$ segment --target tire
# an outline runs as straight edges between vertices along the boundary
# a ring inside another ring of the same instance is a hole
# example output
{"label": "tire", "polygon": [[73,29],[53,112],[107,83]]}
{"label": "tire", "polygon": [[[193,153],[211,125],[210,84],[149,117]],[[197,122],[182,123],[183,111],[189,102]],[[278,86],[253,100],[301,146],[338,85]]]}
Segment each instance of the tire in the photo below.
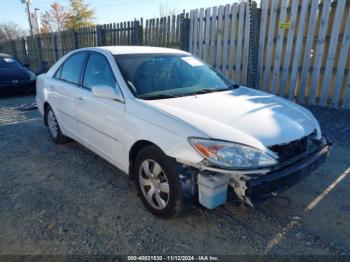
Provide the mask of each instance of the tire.
{"label": "tire", "polygon": [[55,143],[58,144],[62,144],[68,141],[68,138],[62,134],[62,133],[55,115],[51,107],[52,106],[47,106],[47,108],[45,111],[45,123],[47,123],[47,125],[50,136]]}
{"label": "tire", "polygon": [[134,173],[134,178],[138,193],[142,201],[148,210],[155,215],[162,218],[176,217],[180,215],[184,209],[180,180],[178,175],[175,170],[175,166],[171,159],[164,154],[160,149],[155,146],[147,146],[139,152],[135,160]]}

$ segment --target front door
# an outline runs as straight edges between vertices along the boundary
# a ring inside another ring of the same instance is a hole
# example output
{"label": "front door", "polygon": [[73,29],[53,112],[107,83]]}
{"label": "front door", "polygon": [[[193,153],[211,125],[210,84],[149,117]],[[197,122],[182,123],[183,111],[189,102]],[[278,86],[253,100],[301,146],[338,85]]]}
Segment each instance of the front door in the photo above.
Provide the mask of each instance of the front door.
{"label": "front door", "polygon": [[120,88],[116,86],[116,80],[112,71],[109,63],[104,55],[96,52],[91,52],[87,62],[82,85],[83,86],[78,97],[76,106],[78,114],[78,127],[80,136],[84,143],[91,147],[101,155],[112,162],[117,164],[121,164],[121,154],[122,146],[121,142],[124,135],[125,104],[120,102],[108,99],[94,97],[91,91],[92,87],[96,85],[106,85],[115,88]]}

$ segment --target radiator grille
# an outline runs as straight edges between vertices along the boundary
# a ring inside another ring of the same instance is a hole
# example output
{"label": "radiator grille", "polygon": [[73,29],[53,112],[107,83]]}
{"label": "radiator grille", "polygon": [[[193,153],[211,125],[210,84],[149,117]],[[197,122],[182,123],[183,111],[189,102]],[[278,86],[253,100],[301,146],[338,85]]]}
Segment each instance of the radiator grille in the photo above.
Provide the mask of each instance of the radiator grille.
{"label": "radiator grille", "polygon": [[306,136],[298,140],[293,141],[287,144],[270,146],[269,149],[278,154],[280,163],[281,162],[283,162],[295,157],[307,151],[312,141],[312,137],[315,133],[310,134],[312,135]]}

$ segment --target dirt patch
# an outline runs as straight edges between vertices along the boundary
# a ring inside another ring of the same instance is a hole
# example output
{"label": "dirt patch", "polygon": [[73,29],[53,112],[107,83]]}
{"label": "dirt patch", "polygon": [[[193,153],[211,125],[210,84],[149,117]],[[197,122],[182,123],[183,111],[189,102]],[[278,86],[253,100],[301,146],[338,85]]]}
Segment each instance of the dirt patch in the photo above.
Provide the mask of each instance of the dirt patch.
{"label": "dirt patch", "polygon": [[325,165],[301,182],[278,197],[270,200],[258,208],[237,207],[232,202],[212,211],[196,207],[186,216],[178,219],[162,220],[151,215],[143,206],[136,193],[136,188],[123,173],[93,153],[77,143],[71,142],[61,146],[53,144],[38,112],[18,110],[17,105],[34,102],[32,96],[0,99],[0,254],[258,254],[350,254],[350,179],[346,172],[350,165],[350,112],[317,108],[310,108],[320,121],[324,132],[330,135],[334,142],[334,148],[331,156]]}

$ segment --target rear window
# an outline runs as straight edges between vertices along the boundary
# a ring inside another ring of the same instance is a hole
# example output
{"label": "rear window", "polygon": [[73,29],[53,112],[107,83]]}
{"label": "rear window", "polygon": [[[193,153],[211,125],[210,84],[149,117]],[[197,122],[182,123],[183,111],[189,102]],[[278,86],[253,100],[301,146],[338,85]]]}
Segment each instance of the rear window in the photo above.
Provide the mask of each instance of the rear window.
{"label": "rear window", "polygon": [[74,54],[71,56],[64,62],[60,76],[60,79],[67,82],[78,85],[80,81],[81,74],[86,54],[86,52],[82,52],[80,53]]}
{"label": "rear window", "polygon": [[61,75],[63,66],[60,66],[60,67],[56,72],[54,76],[54,78],[59,79],[61,78]]}
{"label": "rear window", "polygon": [[0,68],[16,68],[21,67],[21,64],[16,60],[10,57],[0,57]]}

